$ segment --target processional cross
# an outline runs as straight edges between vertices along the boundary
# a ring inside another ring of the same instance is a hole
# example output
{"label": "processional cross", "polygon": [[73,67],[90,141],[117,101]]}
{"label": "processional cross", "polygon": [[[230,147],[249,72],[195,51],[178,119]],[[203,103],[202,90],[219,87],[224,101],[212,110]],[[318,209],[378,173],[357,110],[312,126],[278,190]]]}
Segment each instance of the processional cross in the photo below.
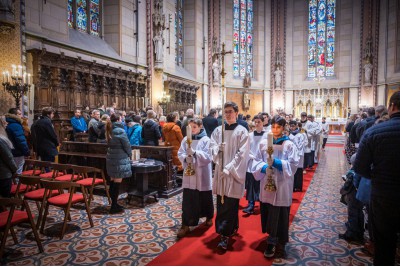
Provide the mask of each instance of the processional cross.
{"label": "processional cross", "polygon": [[[213,54],[217,56],[221,56],[222,64],[221,75],[222,79],[221,86],[221,102],[222,116],[221,137],[223,146],[224,148],[225,142],[224,138],[225,126],[224,124],[225,120],[224,108],[225,96],[225,76],[226,74],[224,66],[225,59],[225,55],[233,53],[232,52],[232,50],[228,51],[225,50],[225,43],[222,43],[222,48],[221,52]],[[222,151],[221,154],[220,163],[221,163],[220,167],[221,167],[220,173],[222,173],[225,166],[224,165],[224,151]],[[221,204],[224,204],[224,192],[222,192],[221,199]],[[224,190],[224,179],[222,179],[222,190]]]}

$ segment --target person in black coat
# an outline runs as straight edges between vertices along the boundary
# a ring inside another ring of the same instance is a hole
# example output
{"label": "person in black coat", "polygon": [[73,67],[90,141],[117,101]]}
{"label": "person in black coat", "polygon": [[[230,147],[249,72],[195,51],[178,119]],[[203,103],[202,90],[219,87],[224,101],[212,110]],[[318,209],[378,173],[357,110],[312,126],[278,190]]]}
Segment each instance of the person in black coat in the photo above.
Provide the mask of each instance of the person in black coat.
{"label": "person in black coat", "polygon": [[210,109],[208,116],[204,117],[202,120],[203,124],[203,128],[204,128],[208,137],[210,138],[212,133],[218,126],[217,114],[217,110],[215,109]]}
{"label": "person in black coat", "polygon": [[395,265],[397,238],[400,222],[400,178],[399,174],[400,158],[397,154],[400,150],[400,91],[396,91],[391,97],[389,102],[388,113],[391,119],[375,125],[367,130],[364,134],[360,143],[354,165],[354,171],[363,177],[371,180],[371,193],[372,229],[374,234],[375,244],[374,265],[389,266]]}
{"label": "person in black coat", "polygon": [[57,135],[56,134],[51,120],[54,116],[54,110],[50,107],[46,107],[42,109],[42,117],[32,125],[31,129],[33,140],[34,146],[38,155],[42,161],[46,161],[55,162],[55,156],[59,154],[57,148],[59,144]]}
{"label": "person in black coat", "polygon": [[161,138],[161,134],[159,128],[159,124],[153,119],[156,117],[156,113],[152,110],[148,110],[147,113],[147,118],[143,125],[142,133],[141,134],[143,141],[143,145],[148,146],[158,146],[159,144],[159,139]]}
{"label": "person in black coat", "polygon": [[12,156],[11,150],[13,146],[12,142],[8,139],[7,134],[5,129],[7,125],[4,116],[0,116],[0,196],[2,197],[9,198],[11,193],[12,179],[13,175],[17,172],[17,166],[14,161],[13,154]]}

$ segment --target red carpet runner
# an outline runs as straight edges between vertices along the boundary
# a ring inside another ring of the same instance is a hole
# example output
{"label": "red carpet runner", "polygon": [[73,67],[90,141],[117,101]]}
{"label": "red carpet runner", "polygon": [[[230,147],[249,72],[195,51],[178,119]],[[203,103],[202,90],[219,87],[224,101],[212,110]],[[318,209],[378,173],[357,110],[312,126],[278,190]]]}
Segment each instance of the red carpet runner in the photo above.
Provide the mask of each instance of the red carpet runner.
{"label": "red carpet runner", "polygon": [[[256,204],[255,214],[249,216],[244,214],[241,210],[248,204],[244,197],[240,200],[239,221],[239,228],[238,235],[231,238],[227,253],[220,254],[216,247],[219,241],[219,236],[215,232],[215,226],[207,228],[204,224],[198,227],[184,238],[179,241],[147,265],[190,266],[212,265],[216,266],[221,265],[271,265],[273,260],[267,260],[263,255],[266,245],[265,241],[266,235],[261,232],[261,226],[259,212],[259,203]],[[293,202],[290,213],[290,221],[291,223],[297,211],[315,172],[308,172],[304,175],[303,188],[303,192],[297,192],[293,194]]]}

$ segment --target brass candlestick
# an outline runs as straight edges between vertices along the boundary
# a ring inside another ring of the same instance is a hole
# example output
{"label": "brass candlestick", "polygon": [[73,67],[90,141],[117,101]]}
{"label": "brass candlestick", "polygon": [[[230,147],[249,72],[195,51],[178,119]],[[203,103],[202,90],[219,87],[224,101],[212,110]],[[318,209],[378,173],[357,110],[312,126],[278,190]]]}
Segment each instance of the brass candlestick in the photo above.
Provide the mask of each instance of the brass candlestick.
{"label": "brass candlestick", "polygon": [[[188,176],[192,176],[195,175],[195,169],[193,167],[192,162],[189,162],[184,172],[184,175]],[[191,146],[192,140],[187,139],[187,144],[189,149]],[[189,155],[187,156],[192,158],[192,155]]]}
{"label": "brass candlestick", "polygon": [[[272,177],[272,174],[269,174],[267,178],[267,182],[264,188],[264,190],[271,192],[275,192],[277,190],[276,187],[275,183]],[[268,154],[270,159],[272,158],[272,155],[274,151],[273,148],[273,146],[268,146],[267,151]],[[272,170],[272,166],[268,166],[268,168]]]}

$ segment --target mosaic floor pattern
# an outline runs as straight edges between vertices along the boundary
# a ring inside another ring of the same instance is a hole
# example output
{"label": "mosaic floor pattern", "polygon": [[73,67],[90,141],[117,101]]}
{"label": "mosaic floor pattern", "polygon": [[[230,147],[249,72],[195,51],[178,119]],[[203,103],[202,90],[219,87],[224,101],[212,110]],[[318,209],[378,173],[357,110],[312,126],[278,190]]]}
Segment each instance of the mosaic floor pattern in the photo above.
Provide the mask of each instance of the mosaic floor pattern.
{"label": "mosaic floor pattern", "polygon": [[346,232],[344,223],[347,221],[347,208],[344,204],[340,203],[340,195],[339,191],[343,183],[341,176],[347,172],[348,166],[342,152],[342,148],[327,147],[325,152],[321,152],[319,164],[313,179],[293,221],[290,227],[290,241],[287,245],[286,249],[287,257],[284,259],[276,259],[273,264],[276,265],[372,265],[372,259],[361,252],[361,245],[357,244],[350,244],[345,241],[338,238],[338,234]]}
{"label": "mosaic floor pattern", "polygon": [[[62,241],[57,236],[61,227],[63,212],[57,209],[51,209],[46,225],[45,235],[41,235],[45,252],[40,254],[33,239],[31,229],[19,227],[15,229],[20,243],[15,246],[9,236],[5,255],[1,260],[2,265],[145,265],[176,242],[176,233],[180,227],[181,215],[181,194],[170,199],[162,199],[157,203],[148,203],[145,208],[139,208],[139,203],[131,202],[123,214],[108,215],[108,207],[103,206],[105,199],[97,196],[91,207],[93,214],[94,227],[90,228],[85,211],[81,209],[73,209],[71,214],[72,220]],[[345,232],[346,206],[339,202],[340,197],[339,190],[342,184],[341,174],[346,173],[348,167],[341,148],[329,147],[321,155],[319,166],[290,228],[290,241],[286,249],[287,255],[286,259],[276,259],[273,265],[372,265],[372,259],[364,255],[361,251],[361,245],[350,244],[343,240],[338,239],[338,234]],[[37,213],[36,205],[32,204],[33,213]],[[121,204],[125,204],[125,200],[121,199]]]}

